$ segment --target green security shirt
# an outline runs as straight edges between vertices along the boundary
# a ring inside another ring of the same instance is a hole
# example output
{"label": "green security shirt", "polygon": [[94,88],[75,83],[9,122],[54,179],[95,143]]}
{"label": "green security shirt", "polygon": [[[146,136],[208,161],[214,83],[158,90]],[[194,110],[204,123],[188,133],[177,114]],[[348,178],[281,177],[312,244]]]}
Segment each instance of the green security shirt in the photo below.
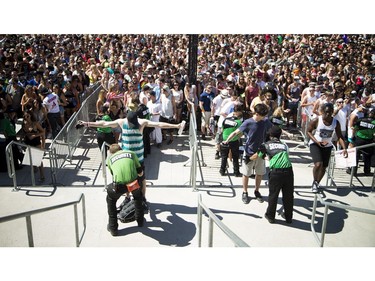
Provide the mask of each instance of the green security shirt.
{"label": "green security shirt", "polygon": [[269,158],[269,167],[271,170],[273,169],[288,168],[292,167],[291,161],[290,161],[288,153],[288,146],[284,143],[283,143],[279,140],[274,139],[262,144],[259,149],[258,154],[258,156],[264,158],[267,154]]}
{"label": "green security shirt", "polygon": [[[233,132],[238,128],[239,128],[242,123],[241,120],[237,119],[237,117],[231,116],[233,117],[228,117],[224,119],[222,127],[223,129],[223,141],[226,141],[229,135]],[[240,137],[236,136],[230,141],[237,141],[239,138]]]}
{"label": "green security shirt", "polygon": [[[106,128],[97,128],[97,131],[101,133],[110,133],[112,132],[112,128],[108,127]],[[104,115],[101,120],[106,121],[112,121],[109,115]]]}
{"label": "green security shirt", "polygon": [[138,158],[134,152],[127,150],[121,150],[111,155],[107,160],[107,165],[112,175],[114,182],[119,183],[125,184],[129,183],[133,181],[138,178],[137,168],[141,168]]}
{"label": "green security shirt", "polygon": [[358,120],[355,126],[356,130],[356,136],[362,139],[369,140],[373,139],[375,131],[375,121],[374,119],[369,117],[365,117]]}

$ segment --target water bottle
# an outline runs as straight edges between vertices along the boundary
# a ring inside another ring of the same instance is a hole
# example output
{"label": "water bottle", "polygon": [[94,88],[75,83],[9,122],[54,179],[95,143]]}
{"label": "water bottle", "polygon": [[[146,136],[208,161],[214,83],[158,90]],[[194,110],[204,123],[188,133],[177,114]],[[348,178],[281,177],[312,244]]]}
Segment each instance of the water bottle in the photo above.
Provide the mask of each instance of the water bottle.
{"label": "water bottle", "polygon": [[184,130],[186,122],[184,119],[181,123],[180,127],[178,131],[178,135],[181,135]]}

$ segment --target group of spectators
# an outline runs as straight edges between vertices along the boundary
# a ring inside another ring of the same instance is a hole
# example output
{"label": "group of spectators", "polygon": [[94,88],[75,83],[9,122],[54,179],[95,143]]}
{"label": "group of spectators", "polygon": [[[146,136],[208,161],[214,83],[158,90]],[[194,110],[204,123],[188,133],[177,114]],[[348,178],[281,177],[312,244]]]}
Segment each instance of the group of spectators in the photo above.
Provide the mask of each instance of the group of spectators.
{"label": "group of spectators", "polygon": [[[313,115],[319,115],[319,103],[332,102],[342,116],[341,130],[350,142],[355,136],[351,135],[350,113],[375,106],[374,85],[375,39],[374,35],[340,34],[327,35],[307,34],[300,35],[294,34],[218,34],[198,35],[197,81],[189,81],[188,72],[189,36],[178,34],[141,34],[137,35],[99,34],[73,34],[17,35],[0,35],[0,108],[14,124],[26,112],[31,112],[33,117],[45,130],[45,135],[55,136],[58,126],[62,126],[79,106],[82,93],[91,85],[100,82],[105,90],[97,109],[99,115],[103,105],[116,107],[120,112],[117,117],[124,117],[129,109],[134,110],[141,104],[147,106],[160,102],[160,120],[166,122],[179,122],[188,116],[189,110],[195,110],[205,118],[198,118],[203,138],[210,133],[209,118],[212,114],[218,122],[221,108],[217,106],[214,114],[207,113],[208,108],[201,96],[209,88],[211,100],[221,96],[241,104],[244,118],[250,117],[257,103],[266,103],[269,108],[269,117],[277,113],[285,122],[286,126],[301,126]],[[57,125],[52,125],[47,115],[49,108],[44,100],[52,93],[58,96],[60,118]],[[161,141],[159,132],[153,139],[159,146]],[[170,131],[168,143],[173,142],[173,135]]]}

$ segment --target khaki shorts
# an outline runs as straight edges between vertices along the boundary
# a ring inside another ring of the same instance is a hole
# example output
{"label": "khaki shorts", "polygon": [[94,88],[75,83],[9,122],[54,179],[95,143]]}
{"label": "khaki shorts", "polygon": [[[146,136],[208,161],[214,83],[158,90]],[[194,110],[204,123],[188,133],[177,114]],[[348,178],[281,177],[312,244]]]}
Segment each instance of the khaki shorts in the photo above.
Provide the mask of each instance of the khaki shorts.
{"label": "khaki shorts", "polygon": [[266,172],[265,164],[265,160],[261,158],[257,158],[256,160],[251,161],[247,164],[246,165],[243,159],[242,160],[241,173],[245,176],[251,176],[254,168],[255,175],[261,175],[263,176]]}
{"label": "khaki shorts", "polygon": [[211,112],[208,112],[206,111],[202,113],[201,124],[201,126],[205,127],[209,125],[209,121],[211,116]]}

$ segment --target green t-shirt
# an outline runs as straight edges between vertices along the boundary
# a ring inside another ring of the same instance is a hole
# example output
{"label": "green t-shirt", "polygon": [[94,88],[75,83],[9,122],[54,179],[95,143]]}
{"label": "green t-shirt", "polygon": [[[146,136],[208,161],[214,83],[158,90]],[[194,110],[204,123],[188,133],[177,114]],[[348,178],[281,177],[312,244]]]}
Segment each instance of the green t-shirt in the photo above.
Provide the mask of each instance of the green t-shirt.
{"label": "green t-shirt", "polygon": [[[237,117],[231,116],[233,117],[228,117],[224,119],[223,124],[223,141],[226,141],[229,135],[233,132],[238,128],[240,127],[242,123],[241,120],[237,119]],[[236,136],[230,141],[237,141],[239,138],[240,137]]]}
{"label": "green t-shirt", "polygon": [[14,127],[12,123],[7,118],[3,118],[5,119],[0,120],[0,132],[4,134],[6,138],[9,137],[16,136],[16,132]]}
{"label": "green t-shirt", "polygon": [[292,167],[291,161],[290,161],[288,153],[288,146],[284,143],[279,140],[274,139],[262,144],[260,147],[258,152],[258,156],[262,158],[266,155],[269,157],[269,168],[271,169],[288,168]]}
{"label": "green t-shirt", "polygon": [[108,157],[107,161],[107,165],[112,175],[114,182],[119,183],[125,184],[129,183],[133,181],[138,178],[137,168],[141,168],[138,158],[134,152],[127,150],[121,150]]}
{"label": "green t-shirt", "polygon": [[[103,133],[110,133],[112,132],[112,128],[108,127],[106,128],[97,128],[97,131]],[[109,115],[104,115],[103,117],[102,115],[102,120],[105,121],[112,121]]]}
{"label": "green t-shirt", "polygon": [[369,117],[367,117],[359,119],[355,125],[356,130],[356,136],[362,139],[369,140],[373,139],[375,131],[375,121],[374,119]]}

